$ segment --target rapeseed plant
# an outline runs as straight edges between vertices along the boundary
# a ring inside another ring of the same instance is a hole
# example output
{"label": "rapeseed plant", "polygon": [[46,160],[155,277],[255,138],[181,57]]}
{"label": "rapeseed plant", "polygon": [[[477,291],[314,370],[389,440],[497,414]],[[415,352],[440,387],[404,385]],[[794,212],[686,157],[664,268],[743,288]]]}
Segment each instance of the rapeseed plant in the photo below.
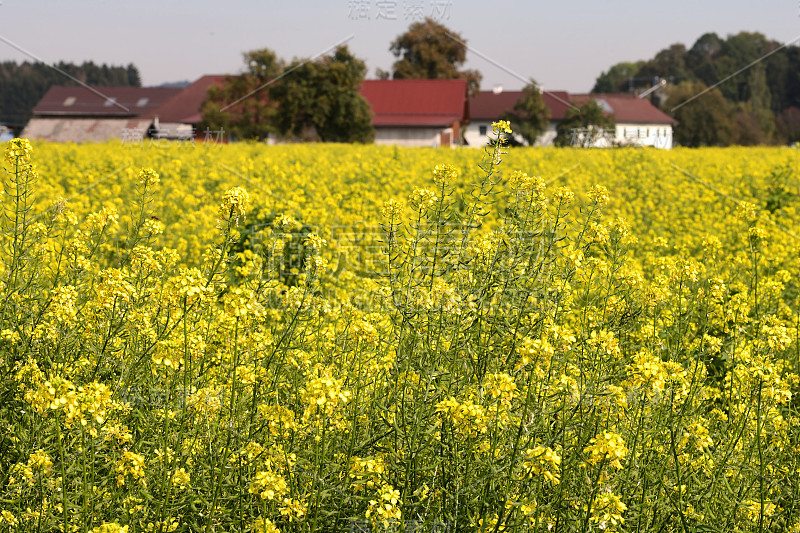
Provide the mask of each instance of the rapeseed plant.
{"label": "rapeseed plant", "polygon": [[511,126],[500,121],[476,171],[473,151],[397,150],[380,147],[242,145],[182,153],[178,164],[169,150],[124,151],[117,146],[35,145],[19,139],[6,145],[0,271],[0,528],[16,531],[94,532],[423,530],[476,531],[793,531],[800,515],[798,387],[800,366],[795,195],[784,187],[779,204],[764,198],[773,193],[776,168],[791,178],[791,153],[779,149],[647,151],[509,150],[501,140]]}

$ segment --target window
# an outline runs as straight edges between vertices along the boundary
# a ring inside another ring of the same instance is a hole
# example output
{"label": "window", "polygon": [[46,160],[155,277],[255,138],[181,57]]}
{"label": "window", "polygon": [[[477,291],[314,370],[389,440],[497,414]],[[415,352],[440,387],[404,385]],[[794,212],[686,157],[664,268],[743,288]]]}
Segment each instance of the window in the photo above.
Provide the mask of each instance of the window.
{"label": "window", "polygon": [[137,107],[142,107],[146,106],[150,98],[144,97],[138,100],[136,104]]}
{"label": "window", "polygon": [[106,107],[110,107],[116,103],[116,98],[112,97],[108,98],[106,98],[103,105]]}
{"label": "window", "polygon": [[485,136],[487,133],[487,127],[486,125],[483,125],[479,126],[479,133],[481,136]]}
{"label": "window", "polygon": [[71,96],[69,97],[68,97],[64,100],[63,105],[64,106],[66,107],[71,106],[75,103],[77,97]]}

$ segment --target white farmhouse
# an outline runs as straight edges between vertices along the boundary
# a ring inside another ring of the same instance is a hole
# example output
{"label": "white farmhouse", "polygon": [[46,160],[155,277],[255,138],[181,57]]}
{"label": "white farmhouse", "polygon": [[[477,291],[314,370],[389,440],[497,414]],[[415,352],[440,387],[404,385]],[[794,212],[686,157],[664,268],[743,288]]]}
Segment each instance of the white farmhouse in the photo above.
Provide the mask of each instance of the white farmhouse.
{"label": "white farmhouse", "polygon": [[[487,143],[487,135],[491,133],[491,124],[501,118],[505,112],[511,111],[516,103],[523,95],[523,91],[505,91],[500,88],[490,91],[482,91],[476,96],[470,98],[470,123],[465,129],[464,137],[467,145],[481,147]],[[548,127],[536,140],[535,146],[551,146],[556,136],[556,126],[565,118],[567,109],[571,106],[569,93],[562,91],[545,91],[542,96],[545,106],[550,110]],[[513,134],[514,140],[523,145],[528,144],[520,135]]]}
{"label": "white farmhouse", "polygon": [[645,146],[668,149],[672,148],[673,128],[677,121],[654,106],[649,100],[641,98],[634,94],[623,94],[584,94],[572,95],[572,101],[577,105],[583,105],[590,99],[595,100],[606,113],[613,114],[615,121],[615,143],[622,145]]}
{"label": "white farmhouse", "polygon": [[[614,117],[616,124],[614,131],[604,138],[605,143],[593,144],[597,146],[623,145],[640,146],[649,146],[668,149],[672,147],[672,130],[676,121],[652,105],[650,101],[631,94],[571,94],[565,91],[543,91],[542,96],[545,105],[549,111],[549,122],[547,128],[536,140],[534,146],[551,146],[555,138],[558,124],[565,119],[569,108],[582,106],[591,99],[596,101],[605,112]],[[504,113],[512,110],[515,104],[523,95],[522,91],[483,91],[470,99],[470,122],[465,130],[464,139],[469,146],[484,146],[487,141],[487,134],[491,132],[491,123],[502,118]],[[515,140],[524,145],[528,144],[520,136],[514,135]]]}

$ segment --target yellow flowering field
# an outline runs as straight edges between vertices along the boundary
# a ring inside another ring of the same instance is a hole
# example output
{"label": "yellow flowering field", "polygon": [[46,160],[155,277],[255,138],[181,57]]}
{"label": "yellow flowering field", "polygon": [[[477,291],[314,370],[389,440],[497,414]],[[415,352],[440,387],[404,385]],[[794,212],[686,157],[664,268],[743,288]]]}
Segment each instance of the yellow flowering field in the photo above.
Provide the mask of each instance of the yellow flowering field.
{"label": "yellow flowering field", "polygon": [[14,140],[4,145],[0,255],[0,530],[31,532],[463,532],[661,532],[800,531],[800,315],[798,311],[800,256],[800,151],[784,148],[675,150],[469,149],[451,150],[339,145],[61,145]]}

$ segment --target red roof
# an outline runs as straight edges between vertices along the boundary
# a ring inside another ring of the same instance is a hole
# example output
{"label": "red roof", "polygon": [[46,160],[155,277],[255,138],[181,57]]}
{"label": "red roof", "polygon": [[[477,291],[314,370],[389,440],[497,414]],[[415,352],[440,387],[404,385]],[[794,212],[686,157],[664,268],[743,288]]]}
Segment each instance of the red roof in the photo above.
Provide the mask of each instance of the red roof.
{"label": "red roof", "polygon": [[363,82],[360,93],[371,104],[373,115],[372,126],[449,126],[456,122],[462,122],[469,119],[469,112],[467,96],[467,85],[465,80],[450,80],[405,79],[401,80],[367,80]]}
{"label": "red roof", "polygon": [[[507,111],[511,111],[516,103],[523,96],[523,91],[504,91],[497,93],[490,91],[482,91],[476,96],[470,98],[470,116],[475,119],[490,120],[497,120]],[[550,111],[550,120],[563,120],[570,103],[570,95],[565,91],[544,91],[542,97],[545,105]]]}
{"label": "red roof", "polygon": [[565,91],[546,91],[542,93],[543,101],[550,111],[550,120],[562,120],[566,118],[567,111],[572,105],[569,93]]}
{"label": "red roof", "polygon": [[665,123],[674,124],[678,122],[654,106],[649,100],[641,98],[633,94],[619,93],[621,94],[583,94],[573,95],[572,99],[579,105],[584,105],[590,98],[596,101],[606,110],[612,110],[616,123]]}
{"label": "red roof", "polygon": [[81,86],[55,86],[50,88],[33,110],[34,116],[118,116],[122,117],[135,116],[149,116],[153,111],[184,89],[177,88],[97,87],[91,89]]}
{"label": "red roof", "polygon": [[[651,104],[649,100],[640,98],[632,94],[585,94],[571,95],[564,91],[545,91],[542,95],[543,101],[550,111],[550,119],[558,121],[566,118],[566,114],[571,104],[579,106],[584,104],[590,99],[597,100],[606,111],[614,114],[615,121],[623,123],[664,123],[675,124],[676,121]],[[497,120],[507,111],[511,110],[522,95],[522,91],[503,91],[497,94],[491,91],[482,91],[478,96],[470,98],[470,112],[472,118],[484,120]]]}
{"label": "red roof", "polygon": [[152,116],[157,116],[160,122],[194,124],[200,122],[201,118],[200,109],[207,96],[208,89],[214,85],[221,84],[227,76],[219,75],[206,75],[189,85],[153,111]]}

